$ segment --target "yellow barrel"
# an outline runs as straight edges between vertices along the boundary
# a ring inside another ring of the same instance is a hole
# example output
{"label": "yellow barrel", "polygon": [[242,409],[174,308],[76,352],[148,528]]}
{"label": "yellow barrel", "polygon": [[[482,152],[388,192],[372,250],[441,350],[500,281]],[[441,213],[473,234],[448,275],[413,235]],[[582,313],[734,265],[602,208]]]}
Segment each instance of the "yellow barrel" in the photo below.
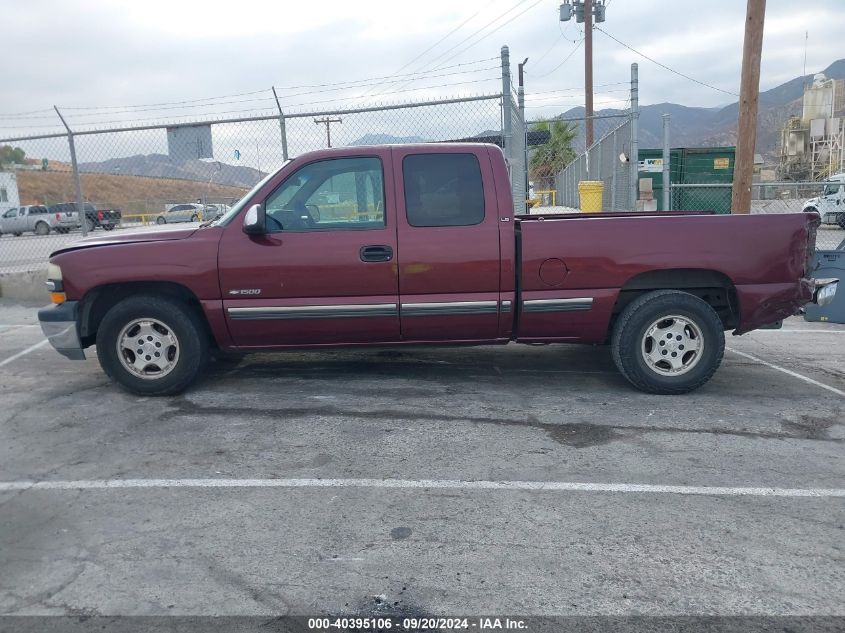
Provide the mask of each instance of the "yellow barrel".
{"label": "yellow barrel", "polygon": [[602,212],[603,181],[580,181],[578,184],[581,211],[587,213]]}

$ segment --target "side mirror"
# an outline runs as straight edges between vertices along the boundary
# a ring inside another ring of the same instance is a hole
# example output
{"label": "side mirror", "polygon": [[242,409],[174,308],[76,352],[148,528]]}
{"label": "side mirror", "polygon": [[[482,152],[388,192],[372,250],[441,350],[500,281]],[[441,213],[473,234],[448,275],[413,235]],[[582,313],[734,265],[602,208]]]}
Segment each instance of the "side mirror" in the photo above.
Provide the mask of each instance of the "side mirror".
{"label": "side mirror", "polygon": [[253,204],[247,211],[244,217],[242,229],[244,233],[252,235],[260,235],[266,233],[266,219],[264,206],[260,204]]}

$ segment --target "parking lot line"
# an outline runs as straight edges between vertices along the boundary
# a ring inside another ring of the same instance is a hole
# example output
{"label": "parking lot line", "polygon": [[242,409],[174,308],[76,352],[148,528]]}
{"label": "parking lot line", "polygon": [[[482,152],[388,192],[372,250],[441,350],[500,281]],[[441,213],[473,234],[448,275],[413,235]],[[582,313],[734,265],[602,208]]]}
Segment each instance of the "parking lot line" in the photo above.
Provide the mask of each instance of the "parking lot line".
{"label": "parking lot line", "polygon": [[45,339],[27,348],[0,362],[0,368],[27,354],[43,346],[48,343],[48,339]]}
{"label": "parking lot line", "polygon": [[750,354],[726,346],[724,349],[770,368],[781,372],[811,384],[827,390],[840,396],[845,397],[845,391],[836,388],[825,384],[803,375],[790,370],[768,362]]}
{"label": "parking lot line", "polygon": [[603,483],[537,481],[447,480],[370,479],[329,478],[238,479],[213,478],[209,479],[115,479],[93,480],[17,481],[0,482],[0,492],[60,490],[75,491],[117,489],[223,488],[366,488],[389,489],[448,489],[561,492],[590,492],[692,495],[778,497],[845,497],[845,489],[831,489],[813,488],[801,489],[762,487],[737,487]]}
{"label": "parking lot line", "polygon": [[824,334],[845,334],[845,329],[829,330],[831,329],[761,329],[752,331],[754,334],[767,333],[801,333]]}

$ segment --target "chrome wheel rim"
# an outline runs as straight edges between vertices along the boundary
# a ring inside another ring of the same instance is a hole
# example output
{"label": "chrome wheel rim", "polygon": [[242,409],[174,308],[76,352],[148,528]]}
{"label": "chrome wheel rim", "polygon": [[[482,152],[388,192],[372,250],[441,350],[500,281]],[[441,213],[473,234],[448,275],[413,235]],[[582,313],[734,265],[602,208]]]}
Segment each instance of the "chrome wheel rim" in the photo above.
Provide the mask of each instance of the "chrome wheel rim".
{"label": "chrome wheel rim", "polygon": [[646,328],[642,339],[641,348],[642,358],[650,369],[659,375],[668,376],[678,376],[689,372],[699,363],[704,351],[704,340],[700,327],[691,319],[678,315],[667,315],[659,318]]}
{"label": "chrome wheel rim", "polygon": [[121,331],[117,339],[117,354],[123,367],[131,374],[137,377],[150,380],[159,379],[172,372],[179,360],[180,350],[179,341],[170,327],[161,321],[149,318],[132,320]]}

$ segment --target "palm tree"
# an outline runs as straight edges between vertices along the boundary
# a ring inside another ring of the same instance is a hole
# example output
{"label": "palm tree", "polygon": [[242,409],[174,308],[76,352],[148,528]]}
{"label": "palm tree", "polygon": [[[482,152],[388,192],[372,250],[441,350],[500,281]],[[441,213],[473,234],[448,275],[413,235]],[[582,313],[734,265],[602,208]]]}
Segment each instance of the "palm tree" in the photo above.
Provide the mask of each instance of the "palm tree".
{"label": "palm tree", "polygon": [[533,124],[532,131],[550,131],[550,137],[548,142],[536,148],[530,160],[530,175],[533,180],[539,180],[545,183],[553,182],[556,174],[577,157],[572,145],[578,134],[577,125],[573,122],[557,120],[540,121]]}

